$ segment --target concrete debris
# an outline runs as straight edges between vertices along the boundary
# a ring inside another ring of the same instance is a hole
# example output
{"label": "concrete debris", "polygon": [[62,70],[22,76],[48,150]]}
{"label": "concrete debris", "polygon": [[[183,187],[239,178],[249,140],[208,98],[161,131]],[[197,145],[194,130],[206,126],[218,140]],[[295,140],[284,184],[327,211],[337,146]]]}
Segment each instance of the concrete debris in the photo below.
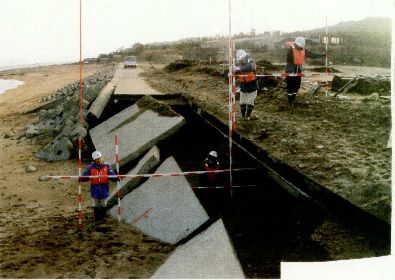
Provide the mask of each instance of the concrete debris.
{"label": "concrete debris", "polygon": [[37,126],[33,125],[29,125],[26,130],[26,131],[25,135],[28,139],[36,136],[39,135],[39,128]]}
{"label": "concrete debris", "polygon": [[82,127],[80,123],[80,87],[79,80],[63,88],[58,90],[52,96],[43,98],[42,101],[47,103],[41,106],[38,112],[39,120],[25,128],[20,138],[24,137],[29,138],[37,137],[37,139],[45,139],[49,137],[55,137],[53,141],[43,148],[40,152],[36,153],[36,157],[50,161],[63,160],[68,160],[73,153],[73,149],[78,149],[72,145],[78,137],[86,137],[88,128],[86,118],[90,104],[97,96],[100,91],[112,78],[114,74],[114,69],[97,73],[83,80],[83,125]]}
{"label": "concrete debris", "polygon": [[30,173],[33,172],[37,171],[36,167],[33,166],[29,164],[30,165],[26,166],[26,172]]}
{"label": "concrete debris", "polygon": [[378,93],[376,92],[374,93],[373,93],[370,95],[364,98],[364,101],[376,101],[380,99],[380,97]]}
{"label": "concrete debris", "polygon": [[338,94],[345,94],[349,92],[357,93],[363,95],[369,95],[374,92],[378,92],[382,95],[390,95],[390,91],[391,85],[390,79],[385,77],[379,76],[372,77],[360,76],[356,76],[351,78],[339,76],[335,75],[332,81],[331,86],[331,90],[336,92],[335,96]]}
{"label": "concrete debris", "polygon": [[4,138],[11,138],[15,137],[16,134],[11,130],[10,130],[6,132],[5,133]]}
{"label": "concrete debris", "polygon": [[70,159],[73,152],[73,147],[74,147],[72,142],[68,137],[64,136],[61,136],[56,138],[51,142],[44,147],[41,151],[37,152],[35,156],[40,159],[44,159],[51,162],[52,161],[57,161],[66,160]]}
{"label": "concrete debris", "polygon": [[118,81],[117,77],[112,80],[102,89],[90,108],[87,115],[91,116],[91,115],[98,119],[99,119],[111,97],[111,96],[114,92],[116,86],[118,82]]}
{"label": "concrete debris", "polygon": [[[158,148],[155,145],[151,150],[147,152],[144,156],[132,170],[125,175],[132,175],[145,174],[150,173],[153,168],[159,163],[160,157],[160,153]],[[109,196],[106,201],[107,207],[111,207],[117,204],[118,195],[117,197],[118,190],[120,194],[120,198],[122,198],[126,195],[130,193],[133,189],[137,187],[142,178],[123,178],[119,185],[119,189],[115,188]]]}
{"label": "concrete debris", "polygon": [[[188,182],[184,176],[166,176],[159,179],[154,177],[150,178],[137,188],[123,198],[121,202],[123,211],[122,218],[125,222],[140,230],[145,234],[171,244],[174,244],[190,235],[209,218],[207,214],[192,190]],[[156,173],[177,173],[182,171],[174,159],[174,158],[170,157],[157,169]],[[118,218],[117,206],[110,209],[111,217]]]}
{"label": "concrete debris", "polygon": [[48,181],[51,179],[47,177],[49,176],[44,175],[39,177],[39,181]]}
{"label": "concrete debris", "polygon": [[221,219],[220,219],[203,232],[196,236],[188,242],[177,247],[170,257],[166,261],[155,273],[151,278],[158,279],[224,279],[244,279],[245,277],[240,263],[236,256],[227,232]]}
{"label": "concrete debris", "polygon": [[73,140],[79,138],[84,138],[86,137],[88,133],[86,128],[78,122],[79,123],[75,123],[74,126],[68,134],[69,138]]}
{"label": "concrete debris", "polygon": [[106,159],[108,164],[113,165],[115,163],[113,146],[108,144],[113,142],[116,134],[120,140],[119,148],[120,162],[121,166],[128,162],[137,158],[150,149],[159,142],[173,134],[181,128],[185,123],[185,119],[180,115],[175,112],[167,105],[156,100],[149,96],[145,96],[132,105],[95,127],[89,131],[91,138],[96,150],[100,150],[103,155]]}

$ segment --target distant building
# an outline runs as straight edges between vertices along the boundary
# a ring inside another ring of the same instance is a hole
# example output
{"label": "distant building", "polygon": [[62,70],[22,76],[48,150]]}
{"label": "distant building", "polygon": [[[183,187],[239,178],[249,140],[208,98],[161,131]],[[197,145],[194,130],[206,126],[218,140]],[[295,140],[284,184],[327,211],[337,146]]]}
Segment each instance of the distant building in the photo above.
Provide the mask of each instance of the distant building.
{"label": "distant building", "polygon": [[338,45],[342,43],[342,40],[338,37],[320,36],[320,43],[325,44],[327,43],[333,45]]}
{"label": "distant building", "polygon": [[83,60],[84,64],[90,64],[98,62],[97,61],[97,59],[95,58],[86,58]]}

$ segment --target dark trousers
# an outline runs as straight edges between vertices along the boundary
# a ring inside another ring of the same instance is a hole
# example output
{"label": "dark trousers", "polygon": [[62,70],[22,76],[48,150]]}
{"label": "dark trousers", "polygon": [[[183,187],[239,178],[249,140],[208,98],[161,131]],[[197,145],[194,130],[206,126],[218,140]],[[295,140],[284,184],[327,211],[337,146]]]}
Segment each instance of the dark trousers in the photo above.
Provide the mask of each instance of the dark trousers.
{"label": "dark trousers", "polygon": [[297,93],[300,88],[301,82],[301,76],[292,77],[288,76],[287,78],[286,76],[287,92],[290,93]]}

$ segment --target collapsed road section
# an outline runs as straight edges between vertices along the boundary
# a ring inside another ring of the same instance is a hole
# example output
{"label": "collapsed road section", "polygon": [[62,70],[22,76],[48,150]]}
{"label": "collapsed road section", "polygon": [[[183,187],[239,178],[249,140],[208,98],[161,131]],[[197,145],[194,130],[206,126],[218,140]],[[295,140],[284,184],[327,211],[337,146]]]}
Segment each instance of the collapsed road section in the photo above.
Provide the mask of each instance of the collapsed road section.
{"label": "collapsed road section", "polygon": [[[123,181],[122,198],[123,220],[144,233],[169,243],[178,245],[179,249],[174,254],[154,276],[158,278],[188,277],[201,278],[223,277],[221,268],[225,267],[228,262],[223,261],[223,266],[215,265],[209,269],[206,262],[195,262],[196,266],[192,269],[188,258],[181,258],[192,244],[198,243],[198,247],[205,248],[211,238],[204,238],[207,232],[211,232],[213,224],[223,223],[227,235],[221,236],[228,241],[245,277],[276,278],[280,276],[280,261],[326,261],[334,259],[328,254],[326,246],[334,240],[345,237],[336,235],[320,240],[315,237],[320,230],[320,226],[330,221],[335,228],[346,228],[349,233],[347,238],[360,240],[360,246],[375,247],[370,256],[381,256],[389,253],[389,241],[385,227],[371,217],[348,207],[346,202],[332,201],[337,204],[337,209],[347,209],[346,216],[351,218],[345,222],[339,220],[336,211],[331,211],[333,204],[324,202],[330,200],[328,194],[322,195],[323,201],[309,190],[313,183],[306,180],[294,180],[292,170],[282,164],[276,165],[267,160],[269,157],[240,136],[235,136],[233,169],[251,168],[255,169],[234,173],[232,195],[230,194],[228,177],[226,173],[218,175],[216,187],[207,187],[206,174],[184,177],[169,177],[135,178]],[[175,119],[182,118],[182,125],[157,141],[145,140],[147,146],[137,155],[123,161],[121,167],[121,174],[159,174],[172,173],[179,174],[184,171],[203,170],[203,161],[209,151],[214,150],[218,152],[221,169],[229,166],[228,155],[228,139],[223,130],[227,128],[217,120],[193,104],[179,100],[179,105],[172,105],[172,115]],[[129,126],[131,140],[124,141],[131,150],[135,142],[147,138],[141,134],[152,130],[148,127],[151,122],[143,122],[138,119],[153,108],[161,108],[162,114],[166,107],[163,103],[148,97],[142,99],[123,101],[122,105],[111,100],[109,106],[114,114],[89,131],[96,149],[98,139],[104,139],[101,129],[112,131]],[[115,202],[116,193],[115,189],[108,200],[113,207],[110,212],[113,217],[117,217]],[[203,257],[209,263],[213,263],[215,258],[199,254],[199,250],[192,250],[196,254],[189,257],[193,259]],[[355,221],[366,218],[361,237],[361,224],[350,222],[356,217]],[[179,267],[188,267],[188,270],[174,270],[174,262]],[[356,252],[349,252],[356,258],[365,257]],[[143,105],[151,104],[140,113],[136,113]],[[166,122],[155,120],[162,127],[166,127]],[[150,117],[161,118],[160,114],[156,113]],[[148,124],[147,128],[141,129],[144,123]],[[128,152],[124,151],[124,156],[128,158]],[[109,150],[108,159],[113,158]],[[237,269],[238,265],[232,265],[233,269]]]}

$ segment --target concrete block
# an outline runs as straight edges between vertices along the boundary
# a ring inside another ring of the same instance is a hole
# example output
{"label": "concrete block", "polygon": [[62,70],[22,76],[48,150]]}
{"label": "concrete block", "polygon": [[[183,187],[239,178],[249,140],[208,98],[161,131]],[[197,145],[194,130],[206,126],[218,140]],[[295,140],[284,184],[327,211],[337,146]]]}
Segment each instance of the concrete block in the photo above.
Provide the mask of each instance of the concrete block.
{"label": "concrete block", "polygon": [[220,219],[203,232],[199,234],[185,244],[178,246],[172,254],[166,261],[154,274],[151,278],[160,279],[216,279],[225,278],[229,279],[234,278],[240,279],[245,278],[243,271],[232,246],[228,235],[221,219]]}
{"label": "concrete block", "polygon": [[53,141],[48,144],[41,150],[35,154],[35,158],[36,157],[40,159],[44,159],[51,162],[54,161],[58,161],[67,160],[71,158],[71,155],[73,147],[73,143],[67,137],[61,136],[57,136]]}
{"label": "concrete block", "polygon": [[185,119],[174,111],[167,105],[157,101],[148,96],[142,98],[133,105],[127,108],[89,131],[91,138],[96,150],[99,150],[105,158],[107,163],[114,166],[115,162],[114,150],[114,136],[118,134],[119,144],[120,166],[138,157],[142,154],[150,149],[160,141],[166,138],[174,133],[185,124]]}
{"label": "concrete block", "polygon": [[[150,172],[155,166],[159,164],[160,156],[160,150],[155,146],[149,150],[145,155],[131,171],[126,174],[127,175],[146,174]],[[114,189],[106,200],[107,207],[112,207],[118,203],[118,199],[117,192],[120,191],[120,195],[121,199],[135,188],[136,188],[139,183],[143,178],[124,178],[120,183],[119,188],[117,187]]]}
{"label": "concrete block", "polygon": [[[193,232],[209,218],[207,214],[192,190],[188,182],[184,176],[168,176],[166,177],[151,177],[140,186],[127,195],[122,200],[123,214],[122,219],[147,235],[168,243],[174,244],[183,239]],[[181,171],[174,158],[170,157],[161,164],[156,173],[177,173]],[[110,211],[111,216],[117,218],[117,207],[113,207]]]}
{"label": "concrete block", "polygon": [[111,97],[113,93],[118,82],[118,78],[115,78],[109,82],[100,92],[93,103],[92,104],[88,112],[88,114],[90,114],[94,116],[98,119],[99,119]]}

